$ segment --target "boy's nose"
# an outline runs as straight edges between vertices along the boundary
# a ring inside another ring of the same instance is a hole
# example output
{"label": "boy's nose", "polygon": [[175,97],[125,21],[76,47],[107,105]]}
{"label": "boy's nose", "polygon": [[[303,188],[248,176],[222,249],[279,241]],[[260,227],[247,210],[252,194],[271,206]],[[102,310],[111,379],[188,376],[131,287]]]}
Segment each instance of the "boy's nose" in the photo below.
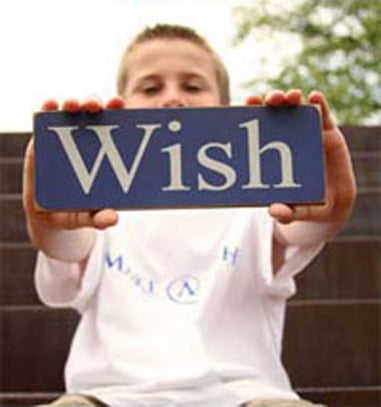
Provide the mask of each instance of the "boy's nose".
{"label": "boy's nose", "polygon": [[173,108],[179,107],[183,107],[185,106],[185,102],[180,98],[170,98],[172,99],[168,99],[163,102],[163,107],[169,107],[167,108],[175,107]]}
{"label": "boy's nose", "polygon": [[164,93],[163,96],[161,103],[162,103],[162,107],[185,107],[186,105],[186,99],[184,94],[182,94],[181,90],[176,87],[168,87]]}

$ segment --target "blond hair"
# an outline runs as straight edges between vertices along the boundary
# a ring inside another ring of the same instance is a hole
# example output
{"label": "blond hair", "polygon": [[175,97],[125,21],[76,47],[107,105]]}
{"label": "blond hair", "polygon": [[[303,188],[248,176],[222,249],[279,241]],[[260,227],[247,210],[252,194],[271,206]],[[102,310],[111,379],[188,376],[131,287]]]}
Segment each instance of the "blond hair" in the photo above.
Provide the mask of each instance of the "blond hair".
{"label": "blond hair", "polygon": [[148,27],[136,36],[127,48],[123,55],[119,69],[117,79],[117,90],[119,95],[122,96],[126,88],[128,77],[127,71],[128,63],[127,64],[128,57],[133,50],[139,45],[152,40],[162,39],[175,40],[183,40],[188,41],[197,45],[208,52],[212,57],[215,67],[221,102],[224,105],[229,104],[230,100],[230,93],[229,76],[226,68],[219,56],[215,52],[203,37],[198,34],[195,30],[181,25],[163,24],[158,24],[152,27]]}

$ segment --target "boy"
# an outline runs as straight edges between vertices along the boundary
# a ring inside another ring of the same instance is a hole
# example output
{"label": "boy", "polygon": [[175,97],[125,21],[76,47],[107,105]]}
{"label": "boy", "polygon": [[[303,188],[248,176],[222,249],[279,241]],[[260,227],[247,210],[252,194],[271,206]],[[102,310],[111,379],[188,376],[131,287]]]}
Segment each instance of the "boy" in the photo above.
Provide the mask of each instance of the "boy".
{"label": "boy", "polygon": [[[324,243],[343,227],[351,212],[355,197],[355,185],[348,151],[342,135],[333,123],[327,103],[321,93],[313,92],[308,101],[321,107],[327,171],[327,199],[323,206],[288,206],[275,203],[268,208],[213,209],[117,212],[109,208],[96,212],[58,213],[39,213],[34,207],[33,142],[28,146],[25,160],[24,183],[24,204],[31,240],[40,251],[36,271],[36,287],[42,301],[50,306],[75,308],[82,314],[66,367],[66,383],[68,395],[58,400],[55,405],[161,406],[306,406],[312,404],[300,400],[292,390],[280,360],[283,323],[286,299],[294,293],[293,277],[318,253]],[[228,76],[222,63],[206,42],[192,30],[181,26],[160,25],[147,29],[136,38],[123,57],[118,79],[119,97],[109,101],[107,108],[216,106],[229,103]],[[302,103],[301,91],[293,90],[288,92],[273,91],[262,103],[273,106]],[[96,100],[81,103],[67,100],[62,109],[74,112],[83,109],[95,113],[104,107]],[[56,110],[59,106],[53,101],[47,101],[43,110]],[[251,97],[250,104],[262,104],[260,97]]]}

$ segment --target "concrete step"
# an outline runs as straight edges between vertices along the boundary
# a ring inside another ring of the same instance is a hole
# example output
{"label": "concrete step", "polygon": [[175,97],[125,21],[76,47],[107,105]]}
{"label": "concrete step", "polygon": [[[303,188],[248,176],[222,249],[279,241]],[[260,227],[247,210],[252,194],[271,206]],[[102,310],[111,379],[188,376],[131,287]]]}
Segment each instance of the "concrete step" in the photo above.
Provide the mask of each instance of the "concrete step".
{"label": "concrete step", "polygon": [[290,301],[301,300],[377,299],[381,299],[381,279],[380,266],[381,240],[338,240],[328,243],[319,256],[301,273],[296,277],[297,289],[297,294]]}
{"label": "concrete step", "polygon": [[[381,385],[379,358],[381,301],[302,301],[291,304],[288,309],[284,345],[284,362],[290,375],[294,387],[303,388],[376,386]],[[37,306],[27,307],[10,307],[2,306],[0,310],[1,338],[1,392],[42,392],[46,391],[50,392],[61,391],[63,387],[62,373],[71,338],[78,319],[77,315],[74,311],[51,309]]]}
{"label": "concrete step", "polygon": [[[333,388],[297,389],[299,394],[304,398],[313,402],[319,403],[323,403],[331,407],[377,407],[381,405],[381,386],[370,386],[368,387],[347,387]],[[47,403],[57,398],[61,393],[56,393],[18,392],[13,393],[0,393],[0,403],[1,407],[5,407],[20,406],[18,407],[34,406],[38,404]]]}
{"label": "concrete step", "polygon": [[380,330],[381,312],[381,300],[357,300],[349,301],[333,300],[331,301],[302,301],[289,304],[286,321],[283,359],[291,378],[294,387],[319,387],[376,386],[381,385],[380,352],[381,334]]}
{"label": "concrete step", "polygon": [[[296,279],[298,292],[290,301],[301,300],[366,299],[381,299],[381,281],[380,264],[381,242],[381,241],[365,241],[361,240],[339,241],[330,242],[323,251]],[[36,305],[40,304],[34,289],[34,268],[36,256],[36,250],[29,244],[17,243],[13,244],[0,244],[1,283],[0,288],[0,305]]]}
{"label": "concrete step", "polygon": [[[379,216],[381,205],[381,190],[379,191],[359,194],[357,200],[352,217],[344,229],[340,234],[339,237],[353,236],[370,237],[372,238],[381,236],[381,216]],[[21,199],[21,195],[2,195],[0,198],[0,242],[24,242],[28,240],[25,224],[25,219]]]}
{"label": "concrete step", "polygon": [[5,307],[0,308],[1,343],[0,354],[1,365],[0,388],[2,392],[58,392],[63,391],[63,368],[69,349],[70,343],[78,318],[77,314],[73,310],[50,309],[40,306]]}
{"label": "concrete step", "polygon": [[381,386],[365,386],[363,387],[336,387],[305,389],[298,389],[298,393],[304,398],[316,403],[323,403],[327,406],[334,407],[377,407],[381,406]]}

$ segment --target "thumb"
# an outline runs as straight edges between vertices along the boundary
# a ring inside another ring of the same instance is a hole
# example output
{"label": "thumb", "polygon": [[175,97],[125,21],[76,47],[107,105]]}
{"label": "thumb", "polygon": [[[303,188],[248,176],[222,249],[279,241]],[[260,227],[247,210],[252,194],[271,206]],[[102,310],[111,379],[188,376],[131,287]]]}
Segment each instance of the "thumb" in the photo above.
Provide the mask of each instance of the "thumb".
{"label": "thumb", "polygon": [[329,212],[329,208],[327,203],[319,205],[288,205],[280,203],[275,203],[270,205],[269,210],[269,214],[275,219],[279,222],[283,224],[288,224],[294,221],[326,221],[327,213]]}

